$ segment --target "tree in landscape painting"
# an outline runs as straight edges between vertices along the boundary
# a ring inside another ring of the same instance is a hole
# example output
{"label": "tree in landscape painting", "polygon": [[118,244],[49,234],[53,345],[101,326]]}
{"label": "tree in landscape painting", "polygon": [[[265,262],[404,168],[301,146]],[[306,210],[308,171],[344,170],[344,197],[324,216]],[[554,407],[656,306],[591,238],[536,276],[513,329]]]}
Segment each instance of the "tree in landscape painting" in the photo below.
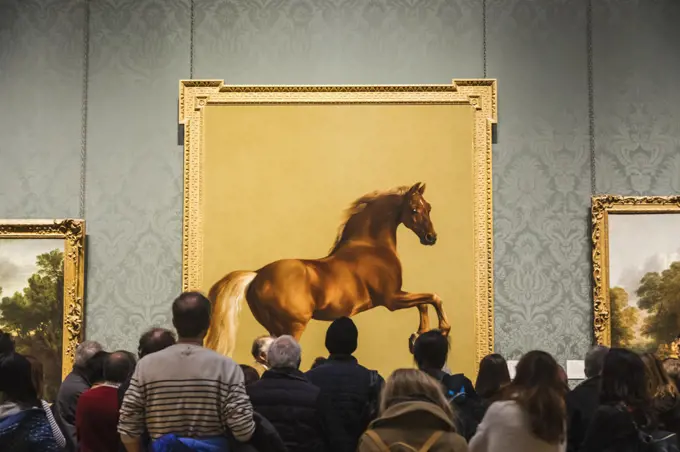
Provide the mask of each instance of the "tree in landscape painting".
{"label": "tree in landscape painting", "polygon": [[619,347],[631,348],[636,340],[635,328],[639,321],[639,312],[637,308],[628,305],[629,299],[628,293],[622,287],[615,287],[610,289],[609,295],[610,299],[611,335],[612,343]]}
{"label": "tree in landscape painting", "polygon": [[63,252],[58,249],[37,256],[37,272],[30,276],[23,291],[1,298],[0,307],[2,328],[14,336],[17,352],[35,357],[43,363],[45,375],[45,385],[43,397],[47,400],[54,400],[61,381],[62,333],[64,279],[63,274]]}
{"label": "tree in landscape painting", "polygon": [[680,331],[678,320],[680,316],[680,262],[673,262],[669,268],[660,273],[654,272],[646,274],[642,279],[636,293],[638,297],[638,307],[649,313],[642,323],[641,334],[652,339],[653,343],[661,345],[672,343]]}

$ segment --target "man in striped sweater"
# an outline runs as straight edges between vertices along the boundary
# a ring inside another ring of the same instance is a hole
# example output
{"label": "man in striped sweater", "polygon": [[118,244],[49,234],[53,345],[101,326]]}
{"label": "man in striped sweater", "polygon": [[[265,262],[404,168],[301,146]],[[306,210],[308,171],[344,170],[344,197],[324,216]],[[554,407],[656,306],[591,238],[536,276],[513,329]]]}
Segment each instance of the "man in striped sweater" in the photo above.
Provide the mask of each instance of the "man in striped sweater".
{"label": "man in striped sweater", "polygon": [[229,432],[238,441],[244,442],[250,439],[255,429],[252,406],[245,390],[243,375],[239,366],[232,360],[202,346],[203,340],[210,324],[211,304],[201,293],[190,292],[180,295],[174,302],[172,308],[174,325],[179,337],[177,344],[147,356],[139,361],[122,404],[118,430],[128,452],[140,452],[140,437],[146,427],[152,440],[169,444],[180,441],[188,446],[202,442],[226,448]]}

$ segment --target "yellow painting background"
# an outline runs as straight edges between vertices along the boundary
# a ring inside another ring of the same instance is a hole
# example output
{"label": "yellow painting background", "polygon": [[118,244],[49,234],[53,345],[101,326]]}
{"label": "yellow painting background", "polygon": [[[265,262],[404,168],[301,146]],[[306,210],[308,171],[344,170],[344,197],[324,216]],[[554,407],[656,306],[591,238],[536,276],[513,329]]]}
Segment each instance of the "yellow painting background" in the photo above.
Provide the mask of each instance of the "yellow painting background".
{"label": "yellow painting background", "polygon": [[[473,196],[473,158],[474,110],[468,105],[317,104],[313,105],[269,105],[214,105],[205,108],[203,171],[204,278],[202,288],[206,293],[214,282],[233,270],[255,270],[272,261],[284,258],[318,258],[326,255],[334,240],[345,209],[355,199],[368,192],[421,182],[427,183],[425,197],[432,205],[431,217],[439,237],[435,247],[423,247],[412,232],[400,226],[398,233],[398,250],[403,266],[404,290],[411,292],[434,292],[441,296],[452,326],[449,365],[454,371],[475,375],[475,323]],[[418,327],[418,311],[414,309],[390,312],[380,307],[353,317],[359,329],[359,346],[356,355],[360,362],[386,376],[394,369],[414,365],[408,349],[408,338]],[[254,337],[266,333],[244,304],[234,357],[240,363],[251,363],[250,346]],[[302,338],[303,360],[302,369],[306,371],[317,356],[327,356],[323,340],[328,323],[312,320]],[[436,313],[430,308],[431,326],[437,327]]]}

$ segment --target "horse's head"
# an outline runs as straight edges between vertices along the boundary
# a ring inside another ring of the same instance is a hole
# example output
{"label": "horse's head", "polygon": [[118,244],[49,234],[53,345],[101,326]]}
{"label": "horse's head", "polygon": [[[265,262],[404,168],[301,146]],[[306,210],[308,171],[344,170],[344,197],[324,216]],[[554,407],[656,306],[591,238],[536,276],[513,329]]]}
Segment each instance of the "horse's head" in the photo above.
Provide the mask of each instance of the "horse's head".
{"label": "horse's head", "polygon": [[404,196],[404,201],[402,205],[401,218],[401,222],[418,236],[423,245],[435,245],[437,236],[430,218],[431,205],[427,202],[423,196],[425,189],[425,184],[417,183],[408,190]]}

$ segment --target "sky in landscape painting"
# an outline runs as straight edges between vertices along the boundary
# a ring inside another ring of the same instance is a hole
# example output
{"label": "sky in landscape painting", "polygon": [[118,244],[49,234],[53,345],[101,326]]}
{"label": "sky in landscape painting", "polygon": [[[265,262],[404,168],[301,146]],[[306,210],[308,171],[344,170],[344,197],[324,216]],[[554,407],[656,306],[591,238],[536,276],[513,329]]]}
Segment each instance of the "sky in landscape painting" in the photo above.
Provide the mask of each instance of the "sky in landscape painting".
{"label": "sky in landscape painting", "polygon": [[680,261],[680,214],[609,214],[609,279],[610,287],[622,287],[628,293],[630,306],[637,306],[637,297],[635,293],[643,276],[649,272],[660,272],[668,268],[673,261]]}
{"label": "sky in landscape painting", "polygon": [[37,271],[36,260],[38,255],[57,249],[63,250],[64,246],[64,239],[0,239],[0,287],[2,287],[2,296],[9,296],[18,291],[22,291],[26,284],[29,277]]}

